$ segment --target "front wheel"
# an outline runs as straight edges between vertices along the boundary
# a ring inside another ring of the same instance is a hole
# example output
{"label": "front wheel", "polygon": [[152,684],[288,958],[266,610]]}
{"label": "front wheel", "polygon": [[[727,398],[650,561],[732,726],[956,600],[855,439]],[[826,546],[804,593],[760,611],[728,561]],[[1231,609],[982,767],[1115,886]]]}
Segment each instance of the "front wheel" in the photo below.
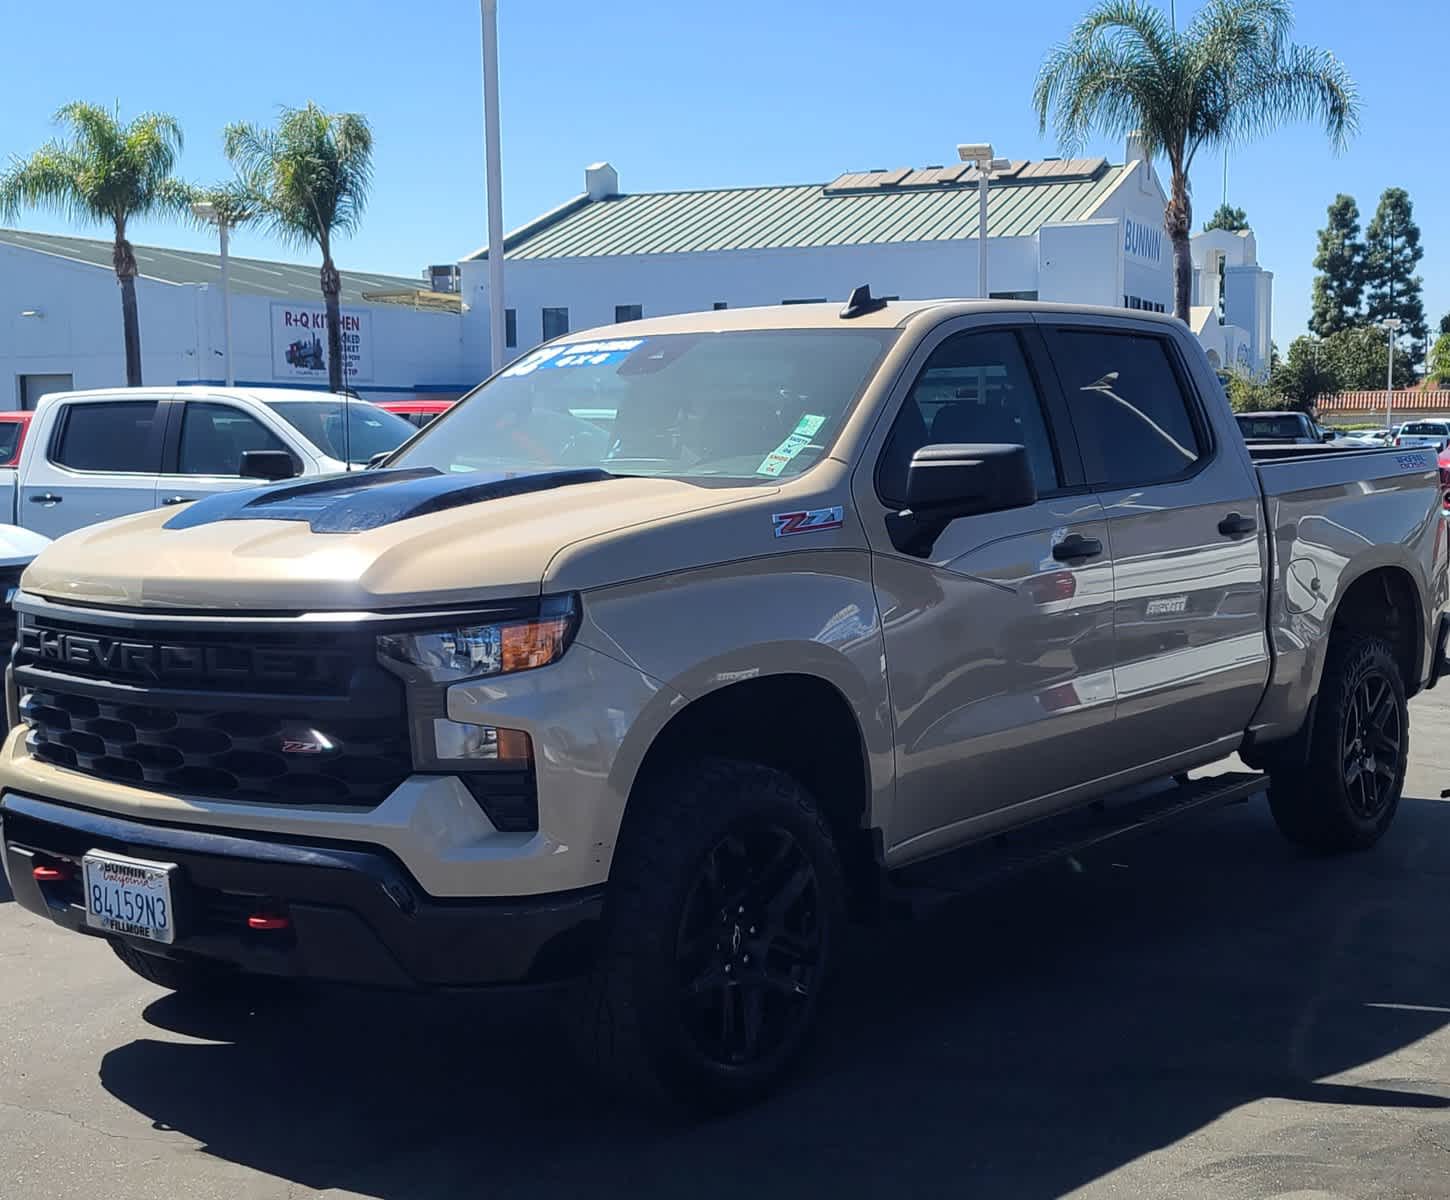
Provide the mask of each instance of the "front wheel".
{"label": "front wheel", "polygon": [[1291,841],[1318,851],[1333,852],[1365,849],[1375,844],[1390,826],[1398,807],[1408,763],[1409,719],[1404,681],[1390,645],[1382,638],[1371,636],[1337,640],[1331,645],[1320,688],[1307,764],[1279,767],[1271,776],[1270,799],[1272,812],[1279,829]]}
{"label": "front wheel", "polygon": [[600,964],[574,1015],[587,1053],[607,1074],[637,1093],[714,1112],[751,1102],[773,1087],[799,1058],[816,1023],[844,918],[844,885],[831,831],[809,795],[789,775],[757,764],[709,759],[663,777],[643,796],[613,865]]}

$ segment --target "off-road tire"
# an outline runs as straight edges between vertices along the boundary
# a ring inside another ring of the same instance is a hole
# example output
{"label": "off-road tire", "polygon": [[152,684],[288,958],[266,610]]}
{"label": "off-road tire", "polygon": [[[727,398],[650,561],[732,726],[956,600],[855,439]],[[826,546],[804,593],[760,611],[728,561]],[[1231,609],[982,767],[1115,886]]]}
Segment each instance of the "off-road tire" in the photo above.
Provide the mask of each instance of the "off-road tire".
{"label": "off-road tire", "polygon": [[[572,1000],[568,1016],[583,1053],[612,1083],[644,1101],[715,1113],[747,1105],[774,1087],[798,1061],[814,1028],[845,924],[844,879],[831,831],[813,799],[790,775],[754,763],[709,758],[664,773],[634,799],[612,867],[596,970]],[[742,1044],[755,1053],[738,1059],[720,1043]],[[763,860],[759,874],[749,873],[753,855]]]}
{"label": "off-road tire", "polygon": [[236,981],[237,974],[205,962],[167,958],[147,953],[122,940],[110,940],[109,944],[120,961],[146,981],[174,992],[185,994],[197,994],[220,990],[229,981]]}
{"label": "off-road tire", "polygon": [[1373,846],[1386,832],[1396,813],[1407,768],[1409,724],[1405,686],[1398,663],[1389,644],[1378,636],[1335,637],[1328,651],[1310,736],[1307,762],[1275,764],[1269,795],[1271,810],[1280,831],[1289,841],[1316,851],[1329,853],[1362,850]]}

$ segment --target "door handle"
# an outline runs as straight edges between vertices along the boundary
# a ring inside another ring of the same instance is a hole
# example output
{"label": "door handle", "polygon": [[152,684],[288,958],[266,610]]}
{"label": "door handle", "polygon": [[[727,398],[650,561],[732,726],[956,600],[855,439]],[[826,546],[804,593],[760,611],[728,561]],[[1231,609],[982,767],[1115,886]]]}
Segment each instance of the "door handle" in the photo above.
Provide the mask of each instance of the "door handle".
{"label": "door handle", "polygon": [[1100,556],[1103,551],[1102,541],[1073,534],[1056,543],[1051,550],[1053,558],[1060,561],[1070,561]]}
{"label": "door handle", "polygon": [[162,499],[161,504],[165,506],[175,505],[192,501],[193,497],[181,495],[173,495]]}
{"label": "door handle", "polygon": [[31,502],[47,504],[53,504],[62,502],[63,496],[47,492],[29,497]]}
{"label": "door handle", "polygon": [[1220,534],[1229,537],[1241,537],[1255,532],[1257,528],[1257,522],[1253,517],[1245,516],[1236,512],[1232,512],[1226,516],[1219,522],[1217,527]]}

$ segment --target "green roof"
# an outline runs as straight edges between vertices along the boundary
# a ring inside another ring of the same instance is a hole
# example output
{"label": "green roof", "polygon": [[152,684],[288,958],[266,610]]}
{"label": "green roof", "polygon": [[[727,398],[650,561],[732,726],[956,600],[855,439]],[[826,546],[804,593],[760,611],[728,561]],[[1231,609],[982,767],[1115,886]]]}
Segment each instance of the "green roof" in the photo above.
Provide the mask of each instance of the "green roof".
{"label": "green roof", "polygon": [[[589,257],[940,241],[975,238],[977,230],[976,168],[960,167],[847,173],[831,183],[614,195],[594,201],[579,196],[504,238],[509,260]],[[988,237],[1032,236],[1044,223],[1083,220],[1121,179],[1126,169],[1099,158],[1012,163],[1008,169],[993,172],[989,194]],[[472,257],[486,258],[486,249]]]}
{"label": "green roof", "polygon": [[[280,299],[320,301],[320,265],[307,265],[229,256],[230,289],[235,293],[264,295]],[[139,272],[144,277],[174,284],[220,284],[220,256],[199,252],[133,245]],[[76,261],[111,271],[113,243],[109,240],[44,234],[0,228],[0,243]],[[406,289],[419,290],[428,287],[421,275],[415,278],[346,271],[341,273],[341,303],[353,305],[366,302],[369,293],[394,293]]]}

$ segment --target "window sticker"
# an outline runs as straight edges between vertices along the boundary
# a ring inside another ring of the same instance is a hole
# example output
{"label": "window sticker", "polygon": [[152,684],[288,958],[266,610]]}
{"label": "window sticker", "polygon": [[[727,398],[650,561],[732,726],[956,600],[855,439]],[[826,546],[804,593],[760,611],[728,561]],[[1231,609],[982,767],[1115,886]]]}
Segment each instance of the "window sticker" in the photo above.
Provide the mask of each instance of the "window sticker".
{"label": "window sticker", "polygon": [[807,414],[801,417],[792,433],[763,459],[756,472],[759,476],[778,477],[795,457],[810,445],[812,438],[825,423],[825,415]]}
{"label": "window sticker", "polygon": [[504,377],[526,376],[539,369],[607,365],[620,362],[643,343],[644,338],[577,343],[547,347],[532,353],[503,372]]}

